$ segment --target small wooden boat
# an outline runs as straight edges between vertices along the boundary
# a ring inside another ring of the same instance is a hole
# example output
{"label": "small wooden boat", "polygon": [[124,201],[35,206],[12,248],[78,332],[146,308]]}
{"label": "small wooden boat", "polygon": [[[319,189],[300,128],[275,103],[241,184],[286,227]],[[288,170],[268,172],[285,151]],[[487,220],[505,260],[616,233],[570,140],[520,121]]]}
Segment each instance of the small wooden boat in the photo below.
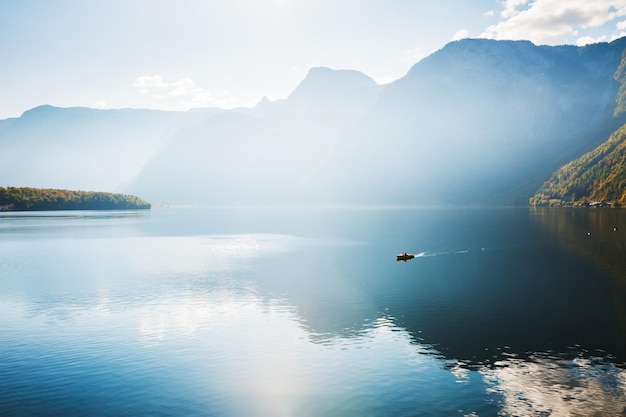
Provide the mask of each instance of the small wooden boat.
{"label": "small wooden boat", "polygon": [[397,254],[397,261],[406,261],[415,258],[415,256],[414,254],[403,252],[405,253]]}

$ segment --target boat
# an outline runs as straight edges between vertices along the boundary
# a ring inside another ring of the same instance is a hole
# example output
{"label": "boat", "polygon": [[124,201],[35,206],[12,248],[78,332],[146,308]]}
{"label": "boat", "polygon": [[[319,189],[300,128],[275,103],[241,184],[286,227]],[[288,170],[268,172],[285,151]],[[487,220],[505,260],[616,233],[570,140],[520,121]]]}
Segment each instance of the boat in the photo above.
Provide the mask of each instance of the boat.
{"label": "boat", "polygon": [[415,255],[413,254],[404,252],[404,253],[397,254],[397,261],[406,261],[415,258]]}

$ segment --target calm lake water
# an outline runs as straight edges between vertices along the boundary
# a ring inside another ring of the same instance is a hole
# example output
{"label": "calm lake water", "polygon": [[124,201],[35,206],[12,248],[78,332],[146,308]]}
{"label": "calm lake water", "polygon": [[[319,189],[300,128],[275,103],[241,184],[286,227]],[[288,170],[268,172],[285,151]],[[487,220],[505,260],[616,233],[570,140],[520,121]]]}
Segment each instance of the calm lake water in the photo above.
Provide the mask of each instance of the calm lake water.
{"label": "calm lake water", "polygon": [[[0,416],[450,416],[617,416],[626,414],[626,209],[433,209],[185,208],[132,212],[0,213]],[[419,254],[413,261],[396,262],[395,254],[404,251]]]}

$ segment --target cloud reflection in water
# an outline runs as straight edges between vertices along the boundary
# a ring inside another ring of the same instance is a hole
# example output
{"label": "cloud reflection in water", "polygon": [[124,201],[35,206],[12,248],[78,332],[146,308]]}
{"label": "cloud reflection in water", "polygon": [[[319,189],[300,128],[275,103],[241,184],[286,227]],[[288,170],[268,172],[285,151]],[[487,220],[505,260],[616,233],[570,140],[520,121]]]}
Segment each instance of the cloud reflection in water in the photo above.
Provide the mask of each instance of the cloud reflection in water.
{"label": "cloud reflection in water", "polygon": [[555,358],[548,355],[535,355],[530,362],[514,359],[498,363],[494,368],[481,371],[489,387],[488,391],[502,395],[502,415],[527,416],[546,415],[557,416],[588,416],[592,415],[613,416],[622,415],[626,410],[626,372],[613,364],[606,362],[600,358],[567,360]]}

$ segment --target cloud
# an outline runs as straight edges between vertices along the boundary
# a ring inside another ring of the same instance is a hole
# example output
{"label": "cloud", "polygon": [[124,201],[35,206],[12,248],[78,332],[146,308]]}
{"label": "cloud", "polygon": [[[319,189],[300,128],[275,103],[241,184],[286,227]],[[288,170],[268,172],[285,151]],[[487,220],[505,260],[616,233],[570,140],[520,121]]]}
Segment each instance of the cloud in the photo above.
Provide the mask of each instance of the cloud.
{"label": "cloud", "polygon": [[503,2],[504,8],[501,13],[501,17],[507,19],[515,16],[521,12],[517,9],[528,4],[528,0],[506,0]]}
{"label": "cloud", "polygon": [[106,109],[109,107],[107,102],[103,100],[97,100],[97,101],[93,103],[93,107],[99,109]]}
{"label": "cloud", "polygon": [[616,23],[616,30],[611,38],[614,39],[620,38],[626,36],[626,21],[621,21]]}
{"label": "cloud", "polygon": [[169,110],[187,110],[192,108],[205,107],[216,107],[229,108],[234,106],[236,102],[235,98],[226,90],[218,94],[212,94],[203,88],[196,86],[195,82],[191,79],[186,77],[172,82],[166,81],[159,75],[143,75],[136,78],[132,86],[136,88],[140,94],[144,95],[154,100],[153,107]]}
{"label": "cloud", "polygon": [[607,40],[607,37],[603,35],[596,38],[589,36],[584,36],[578,39],[577,38],[576,45],[578,46],[582,46],[595,43],[604,42]]}
{"label": "cloud", "polygon": [[564,44],[573,38],[578,38],[578,41],[587,42],[588,36],[580,36],[580,32],[592,28],[598,28],[614,20],[626,15],[626,0],[596,0],[592,2],[587,0],[570,0],[566,2],[559,0],[505,0],[501,3],[503,8],[500,14],[500,21],[488,27],[480,36],[485,38],[518,40],[523,39],[530,40],[537,44],[546,44],[551,45]]}
{"label": "cloud", "polygon": [[463,29],[456,31],[455,34],[454,33],[452,40],[456,41],[457,40],[463,39],[469,37],[470,32],[466,29]]}
{"label": "cloud", "polygon": [[153,89],[166,89],[168,84],[164,82],[161,76],[155,75],[150,76],[146,74],[145,76],[141,76],[136,79],[135,83],[133,83],[133,87],[139,88],[141,93],[147,94]]}

